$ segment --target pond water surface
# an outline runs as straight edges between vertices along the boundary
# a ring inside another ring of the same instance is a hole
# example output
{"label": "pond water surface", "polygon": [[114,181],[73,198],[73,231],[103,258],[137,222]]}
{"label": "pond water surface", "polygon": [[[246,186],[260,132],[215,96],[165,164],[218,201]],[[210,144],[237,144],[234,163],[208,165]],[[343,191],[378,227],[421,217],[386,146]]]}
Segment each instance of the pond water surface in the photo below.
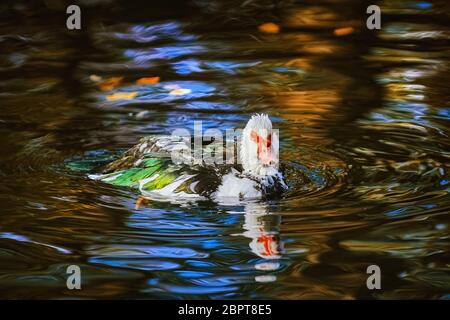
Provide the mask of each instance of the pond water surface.
{"label": "pond water surface", "polygon": [[[194,1],[167,1],[156,6],[144,1],[97,1],[90,5],[82,1],[82,31],[68,31],[65,27],[65,6],[52,1],[8,1],[0,5],[0,179],[0,298],[54,298],[357,299],[425,298],[446,299],[450,297],[449,213],[450,201],[449,6],[446,1],[384,1],[381,5],[383,26],[378,32],[366,29],[366,1]],[[228,205],[205,202],[186,204],[151,202],[135,209],[138,192],[87,179],[87,173],[67,166],[71,159],[86,159],[94,164],[113,158],[148,134],[167,134],[177,127],[192,128],[194,120],[201,120],[204,128],[243,128],[251,113],[267,112],[280,132],[280,149],[290,189],[282,200]],[[73,263],[82,269],[82,290],[66,290],[66,268]],[[376,263],[382,271],[382,290],[368,291],[366,267]],[[257,27],[270,20],[281,27],[280,33],[263,33]],[[136,84],[139,78],[153,78],[154,84]]]}

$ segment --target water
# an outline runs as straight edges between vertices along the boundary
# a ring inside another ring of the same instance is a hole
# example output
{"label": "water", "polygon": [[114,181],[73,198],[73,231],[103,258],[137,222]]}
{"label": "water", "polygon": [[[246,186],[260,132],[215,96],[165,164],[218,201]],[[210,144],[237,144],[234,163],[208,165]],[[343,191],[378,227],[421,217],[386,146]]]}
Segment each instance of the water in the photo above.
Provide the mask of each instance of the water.
{"label": "water", "polygon": [[[83,8],[83,30],[70,32],[65,29],[65,8],[51,1],[27,3],[14,1],[0,5],[0,94],[1,98],[0,131],[1,218],[0,229],[0,297],[5,298],[184,298],[365,299],[448,298],[450,293],[449,250],[450,177],[449,172],[450,140],[448,4],[444,1],[389,1],[382,4],[382,28],[378,33],[365,29],[365,3],[316,1],[297,4],[290,1],[196,1],[187,2],[169,1],[153,7],[140,2],[99,1]],[[291,188],[282,200],[265,203],[247,203],[232,206],[203,202],[194,205],[149,202],[136,209],[137,192],[89,180],[85,173],[66,166],[71,159],[87,159],[94,164],[114,157],[146,135],[169,133],[175,127],[192,128],[194,120],[202,120],[204,128],[242,128],[253,112],[267,112],[280,130],[282,159]],[[82,268],[82,291],[66,290],[66,267],[74,263]],[[382,291],[371,291],[366,288],[366,268],[375,263],[382,270]],[[258,25],[271,20],[282,26],[279,34],[259,33]],[[135,81],[143,77],[161,77],[156,85],[137,85]],[[99,80],[121,78],[100,89]],[[338,36],[333,31],[344,27],[350,34]],[[116,93],[127,95],[127,99],[117,99]],[[182,94],[169,94],[178,87]]]}

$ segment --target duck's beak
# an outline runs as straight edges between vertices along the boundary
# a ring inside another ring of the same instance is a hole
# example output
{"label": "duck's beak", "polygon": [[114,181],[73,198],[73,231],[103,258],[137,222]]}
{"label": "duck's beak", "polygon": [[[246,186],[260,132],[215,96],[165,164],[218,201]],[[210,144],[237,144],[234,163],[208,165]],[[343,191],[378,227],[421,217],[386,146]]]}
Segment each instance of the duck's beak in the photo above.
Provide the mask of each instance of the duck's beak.
{"label": "duck's beak", "polygon": [[264,147],[259,150],[262,150],[259,155],[260,158],[264,166],[265,165],[271,165],[275,164],[277,160],[274,155],[274,154],[271,149],[264,146]]}
{"label": "duck's beak", "polygon": [[264,135],[259,135],[256,131],[252,131],[251,135],[251,139],[257,144],[257,155],[263,164],[268,166],[277,163],[278,159],[276,159],[274,152],[273,152],[271,147],[272,143],[272,135],[270,134],[265,137],[267,138],[263,138]]}

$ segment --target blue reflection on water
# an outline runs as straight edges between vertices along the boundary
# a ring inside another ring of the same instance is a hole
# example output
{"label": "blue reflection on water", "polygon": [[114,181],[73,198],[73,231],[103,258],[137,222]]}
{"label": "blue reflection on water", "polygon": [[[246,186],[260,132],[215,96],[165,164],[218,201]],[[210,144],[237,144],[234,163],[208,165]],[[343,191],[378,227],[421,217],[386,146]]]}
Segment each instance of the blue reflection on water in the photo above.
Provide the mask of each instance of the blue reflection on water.
{"label": "blue reflection on water", "polygon": [[0,233],[0,238],[16,240],[16,241],[27,242],[31,240],[27,237],[23,236],[13,233],[7,232],[2,232],[4,233]]}
{"label": "blue reflection on water", "polygon": [[446,108],[439,110],[437,113],[438,116],[446,119],[450,119],[450,109]]}
{"label": "blue reflection on water", "polygon": [[428,9],[432,7],[433,5],[432,3],[428,2],[418,2],[414,5],[418,8],[423,9]]}
{"label": "blue reflection on water", "polygon": [[168,270],[180,268],[180,264],[172,262],[166,261],[162,261],[150,259],[122,259],[112,258],[96,257],[92,257],[87,260],[91,263],[106,265],[114,267],[127,268],[147,271],[162,270]]}
{"label": "blue reflection on water", "polygon": [[185,264],[193,267],[202,268],[210,268],[212,269],[216,267],[216,265],[215,263],[210,261],[192,260],[187,260],[186,259]]}
{"label": "blue reflection on water", "polygon": [[172,59],[188,55],[197,54],[206,52],[206,50],[203,46],[197,45],[185,46],[187,45],[175,45],[171,46],[161,47],[156,48],[144,49],[126,49],[123,53],[125,57],[133,60],[138,64],[147,62],[158,59]]}
{"label": "blue reflection on water", "polygon": [[[179,109],[185,108],[191,110],[217,110],[225,111],[233,110],[231,111],[238,110],[239,110],[240,106],[226,102],[220,102],[200,101],[191,101],[185,104],[185,105],[178,108]],[[236,115],[236,119],[241,119],[237,117]]]}
{"label": "blue reflection on water", "polygon": [[118,39],[133,41],[140,43],[149,43],[153,42],[157,40],[165,39],[169,39],[177,41],[193,41],[198,39],[198,36],[191,34],[187,34],[182,30],[183,24],[176,22],[170,22],[166,23],[151,25],[134,25],[129,28],[126,32],[117,32],[113,35]]}
{"label": "blue reflection on water", "polygon": [[[196,81],[175,81],[171,82],[164,82],[154,85],[134,85],[126,87],[122,87],[113,93],[124,93],[137,92],[137,96],[132,99],[119,99],[111,101],[105,101],[105,104],[109,106],[121,106],[133,104],[158,104],[172,102],[172,101],[191,100],[210,97],[214,95],[218,95],[218,89],[212,84],[208,84],[204,82]],[[107,100],[107,96],[111,95],[111,92],[99,94],[104,98],[101,100]],[[184,92],[178,93],[175,91],[180,89]]]}
{"label": "blue reflection on water", "polygon": [[186,60],[174,62],[172,66],[176,73],[183,75],[187,75],[192,73],[196,73],[208,71],[216,71],[221,72],[227,74],[235,74],[241,69],[253,67],[259,64],[259,61],[255,62],[248,62],[238,63],[230,61],[202,61],[195,59],[186,59]]}
{"label": "blue reflection on water", "polygon": [[235,74],[238,69],[244,68],[248,68],[253,67],[261,63],[258,61],[252,62],[240,63],[229,61],[214,61],[212,62],[205,62],[206,65],[210,68],[216,70],[220,70],[226,73],[231,74]]}
{"label": "blue reflection on water", "polygon": [[405,213],[409,209],[405,208],[400,208],[398,209],[386,212],[386,216],[392,217],[399,216]]}
{"label": "blue reflection on water", "polygon": [[201,72],[206,71],[201,67],[201,63],[199,60],[191,59],[187,59],[185,60],[179,61],[172,64],[172,66],[175,72],[181,75],[187,75],[196,72]]}
{"label": "blue reflection on water", "polygon": [[190,279],[191,278],[197,278],[211,276],[214,274],[210,272],[193,271],[187,270],[179,270],[181,271],[176,271],[176,274],[180,276],[181,277]]}
{"label": "blue reflection on water", "polygon": [[432,209],[437,207],[437,205],[435,204],[427,204],[419,206],[426,209]]}

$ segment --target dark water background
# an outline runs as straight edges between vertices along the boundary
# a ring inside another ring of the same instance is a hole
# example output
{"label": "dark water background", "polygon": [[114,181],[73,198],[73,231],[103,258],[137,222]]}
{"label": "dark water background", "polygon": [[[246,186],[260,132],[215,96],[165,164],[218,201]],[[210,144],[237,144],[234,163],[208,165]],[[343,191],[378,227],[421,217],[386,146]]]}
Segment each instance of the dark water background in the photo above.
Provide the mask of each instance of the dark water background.
{"label": "dark water background", "polygon": [[[445,299],[450,298],[449,219],[450,200],[449,7],[448,1],[381,1],[382,29],[376,33],[365,28],[367,1],[161,1],[78,1],[82,9],[82,31],[68,31],[65,27],[67,1],[1,1],[0,16],[0,298],[261,298],[294,299],[416,298]],[[105,159],[136,143],[142,135],[168,133],[175,127],[192,127],[193,120],[202,120],[204,127],[225,129],[244,126],[252,112],[268,112],[281,132],[281,158],[289,169],[290,191],[282,201],[228,206],[209,203],[186,205],[153,202],[135,210],[138,193],[89,180],[84,172],[71,171],[66,162],[72,158]],[[70,291],[65,288],[67,265],[76,264],[82,268],[82,290]],[[366,287],[366,268],[373,263],[381,266],[383,290],[369,291]],[[122,83],[108,91],[99,90],[94,78],[124,77]],[[282,26],[279,34],[260,33],[257,26],[269,20]],[[133,100],[107,101],[107,96],[119,92],[138,92]],[[136,78],[159,76],[162,80],[156,85],[136,86]],[[191,92],[173,97],[166,88],[174,84]],[[334,29],[353,27],[351,34],[335,36]],[[274,245],[271,256],[263,256],[265,242]],[[309,175],[309,183],[301,182],[299,172]]]}

